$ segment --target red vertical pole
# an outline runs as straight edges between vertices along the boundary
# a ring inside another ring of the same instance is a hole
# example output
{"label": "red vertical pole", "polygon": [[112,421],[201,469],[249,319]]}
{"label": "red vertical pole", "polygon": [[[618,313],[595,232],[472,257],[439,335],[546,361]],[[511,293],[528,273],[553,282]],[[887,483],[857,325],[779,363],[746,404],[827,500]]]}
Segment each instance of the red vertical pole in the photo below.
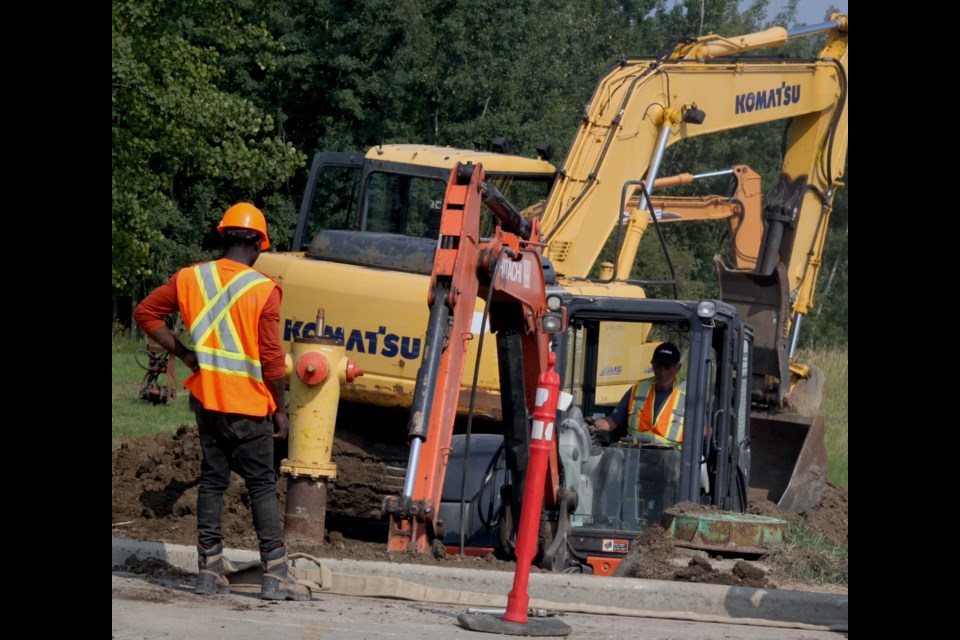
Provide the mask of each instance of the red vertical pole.
{"label": "red vertical pole", "polygon": [[517,558],[513,588],[508,596],[508,605],[502,620],[516,623],[527,624],[529,596],[527,591],[530,569],[535,554],[544,496],[544,482],[555,430],[554,425],[559,394],[560,379],[554,367],[557,354],[549,352],[547,369],[539,375],[536,396],[536,405],[533,415],[529,463],[517,538],[516,553]]}

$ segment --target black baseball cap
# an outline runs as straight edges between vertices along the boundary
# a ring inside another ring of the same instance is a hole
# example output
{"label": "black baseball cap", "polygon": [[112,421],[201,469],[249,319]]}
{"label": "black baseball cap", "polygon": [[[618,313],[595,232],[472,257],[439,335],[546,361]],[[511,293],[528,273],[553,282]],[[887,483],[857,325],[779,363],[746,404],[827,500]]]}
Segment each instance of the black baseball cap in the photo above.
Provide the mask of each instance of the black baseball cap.
{"label": "black baseball cap", "polygon": [[659,364],[672,367],[677,365],[680,360],[680,353],[678,348],[673,343],[665,342],[655,348],[651,362],[654,364]]}

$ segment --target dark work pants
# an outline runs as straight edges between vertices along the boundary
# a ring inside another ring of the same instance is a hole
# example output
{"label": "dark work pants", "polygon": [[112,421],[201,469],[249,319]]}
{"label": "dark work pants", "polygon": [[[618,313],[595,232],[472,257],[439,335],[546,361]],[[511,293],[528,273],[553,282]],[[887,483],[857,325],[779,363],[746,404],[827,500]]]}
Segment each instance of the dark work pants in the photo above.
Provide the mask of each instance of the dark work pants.
{"label": "dark work pants", "polygon": [[237,414],[224,413],[205,409],[192,395],[189,403],[196,416],[203,456],[199,481],[197,507],[198,541],[203,548],[213,547],[223,541],[222,526],[223,495],[229,486],[231,469],[243,477],[250,496],[253,524],[259,539],[260,552],[268,552],[284,544],[276,485],[277,479],[274,464],[272,425],[266,419]]}

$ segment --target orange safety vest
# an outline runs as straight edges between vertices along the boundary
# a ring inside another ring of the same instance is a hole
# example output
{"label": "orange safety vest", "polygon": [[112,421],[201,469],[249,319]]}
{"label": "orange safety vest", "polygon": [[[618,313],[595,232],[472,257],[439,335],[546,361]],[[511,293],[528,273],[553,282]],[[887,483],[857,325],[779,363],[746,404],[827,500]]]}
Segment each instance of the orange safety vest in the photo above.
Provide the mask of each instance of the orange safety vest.
{"label": "orange safety vest", "polygon": [[672,393],[663,404],[657,417],[653,416],[655,395],[652,391],[654,384],[652,380],[636,383],[633,387],[627,409],[628,421],[628,437],[643,434],[652,436],[657,442],[671,446],[681,443],[683,438],[684,409],[685,401],[685,385],[675,379]]}
{"label": "orange safety vest", "polygon": [[223,259],[212,262],[204,262],[180,270],[177,281],[177,294],[180,311],[190,332],[200,369],[182,383],[208,410],[264,417],[276,410],[275,400],[263,381],[259,349],[259,317],[268,297],[277,283],[263,273],[231,260]]}

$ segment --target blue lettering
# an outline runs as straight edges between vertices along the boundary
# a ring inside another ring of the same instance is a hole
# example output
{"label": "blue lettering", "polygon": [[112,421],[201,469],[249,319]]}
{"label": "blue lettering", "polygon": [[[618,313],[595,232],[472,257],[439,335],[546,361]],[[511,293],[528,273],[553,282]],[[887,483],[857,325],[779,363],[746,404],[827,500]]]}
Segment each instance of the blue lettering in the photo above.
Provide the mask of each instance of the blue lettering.
{"label": "blue lettering", "polygon": [[344,338],[344,330],[342,327],[338,327],[334,328],[327,324],[324,329],[324,336],[330,338],[334,339],[343,344]]}
{"label": "blue lettering", "polygon": [[300,337],[300,329],[302,325],[302,321],[294,322],[288,319],[284,324],[284,341],[288,341],[295,337]]}
{"label": "blue lettering", "polygon": [[[416,338],[402,337],[401,342],[401,354],[404,358],[411,359],[416,359],[420,354],[421,342],[421,338]],[[413,349],[410,348],[411,339],[413,343]]]}
{"label": "blue lettering", "polygon": [[361,332],[355,329],[351,331],[351,333],[346,345],[346,351],[356,351],[359,353],[365,353]]}
{"label": "blue lettering", "polygon": [[765,91],[758,91],[756,99],[755,109],[759,110],[767,108],[767,103],[766,99],[767,95]]}
{"label": "blue lettering", "polygon": [[755,92],[736,95],[734,99],[735,103],[735,114],[750,112],[758,110],[789,105],[800,101],[800,84],[787,86],[785,80],[780,86],[766,90],[759,90]]}
{"label": "blue lettering", "polygon": [[388,357],[395,357],[398,353],[398,342],[400,338],[397,334],[387,334],[384,339],[383,348],[381,355]]}
{"label": "blue lettering", "polygon": [[385,326],[380,326],[377,332],[369,331],[365,332],[365,336],[368,341],[368,353],[377,353],[377,340],[379,335],[385,334],[386,330]]}
{"label": "blue lettering", "polygon": [[[408,359],[415,359],[420,356],[422,345],[422,338],[404,337],[394,333],[389,333],[386,326],[380,325],[376,331],[356,329],[349,330],[349,337],[345,340],[346,331],[343,327],[324,325],[323,336],[345,345],[345,350],[363,353],[378,354],[388,358],[394,358],[399,355]],[[288,319],[283,319],[283,341],[304,337],[314,336],[316,331],[316,322],[307,323]]]}

